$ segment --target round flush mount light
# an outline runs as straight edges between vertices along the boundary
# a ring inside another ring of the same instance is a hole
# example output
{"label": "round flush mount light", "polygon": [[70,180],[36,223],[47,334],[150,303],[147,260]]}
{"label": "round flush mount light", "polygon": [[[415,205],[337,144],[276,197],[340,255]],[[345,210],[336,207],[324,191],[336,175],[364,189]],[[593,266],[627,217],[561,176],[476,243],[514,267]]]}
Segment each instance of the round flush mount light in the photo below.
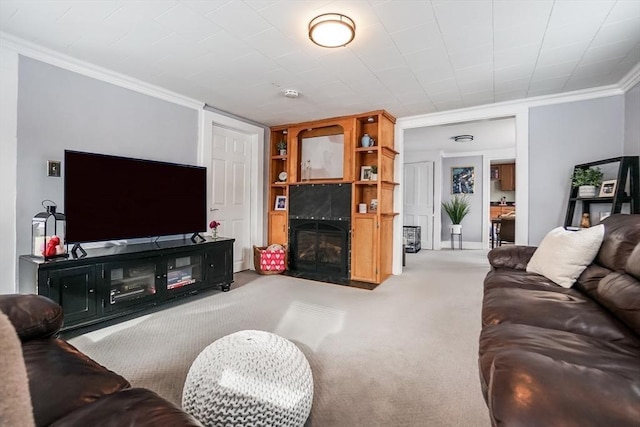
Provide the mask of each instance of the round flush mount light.
{"label": "round flush mount light", "polygon": [[288,98],[297,98],[299,95],[298,91],[291,89],[289,89],[284,91],[284,96]]}
{"label": "round flush mount light", "polygon": [[470,142],[474,140],[474,136],[472,135],[457,135],[459,136],[454,136],[450,139],[452,139],[456,142]]}
{"label": "round flush mount light", "polygon": [[353,20],[345,15],[334,13],[328,13],[317,16],[309,22],[309,37],[312,42],[322,47],[333,48],[345,46],[351,42],[355,36],[355,24]]}

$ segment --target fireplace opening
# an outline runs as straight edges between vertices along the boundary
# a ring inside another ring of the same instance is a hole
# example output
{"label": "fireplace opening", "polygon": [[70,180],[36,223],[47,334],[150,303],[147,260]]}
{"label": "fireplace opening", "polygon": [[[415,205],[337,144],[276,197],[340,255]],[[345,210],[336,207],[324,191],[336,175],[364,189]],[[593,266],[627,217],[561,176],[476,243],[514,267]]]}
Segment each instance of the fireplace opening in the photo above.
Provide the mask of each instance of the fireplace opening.
{"label": "fireplace opening", "polygon": [[323,220],[295,219],[291,221],[291,254],[290,268],[300,275],[316,279],[349,279],[349,221]]}

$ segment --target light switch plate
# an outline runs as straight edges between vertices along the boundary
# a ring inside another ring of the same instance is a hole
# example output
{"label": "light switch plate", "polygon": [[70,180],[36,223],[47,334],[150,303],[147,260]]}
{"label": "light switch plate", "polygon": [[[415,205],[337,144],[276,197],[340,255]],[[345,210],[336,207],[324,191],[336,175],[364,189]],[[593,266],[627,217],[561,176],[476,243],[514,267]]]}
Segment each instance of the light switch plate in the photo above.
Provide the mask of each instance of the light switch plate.
{"label": "light switch plate", "polygon": [[61,163],[62,162],[58,161],[49,160],[48,162],[47,160],[47,176],[52,177],[60,177],[61,175]]}

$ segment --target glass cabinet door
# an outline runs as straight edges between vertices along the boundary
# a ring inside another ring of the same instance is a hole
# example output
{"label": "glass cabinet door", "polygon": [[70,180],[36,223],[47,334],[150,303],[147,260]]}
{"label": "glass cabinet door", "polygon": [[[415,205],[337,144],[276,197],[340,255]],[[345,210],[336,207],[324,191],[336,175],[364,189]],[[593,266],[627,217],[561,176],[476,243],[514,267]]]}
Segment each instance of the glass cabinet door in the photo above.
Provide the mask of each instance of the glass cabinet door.
{"label": "glass cabinet door", "polygon": [[156,262],[148,260],[142,260],[116,264],[106,264],[104,267],[104,276],[109,292],[108,304],[105,304],[105,309],[111,310],[132,305],[139,304],[142,299],[152,299],[156,293]]}
{"label": "glass cabinet door", "polygon": [[168,257],[167,264],[166,288],[169,293],[174,293],[180,290],[187,290],[201,284],[203,277],[203,268],[202,255],[176,255],[178,256]]}

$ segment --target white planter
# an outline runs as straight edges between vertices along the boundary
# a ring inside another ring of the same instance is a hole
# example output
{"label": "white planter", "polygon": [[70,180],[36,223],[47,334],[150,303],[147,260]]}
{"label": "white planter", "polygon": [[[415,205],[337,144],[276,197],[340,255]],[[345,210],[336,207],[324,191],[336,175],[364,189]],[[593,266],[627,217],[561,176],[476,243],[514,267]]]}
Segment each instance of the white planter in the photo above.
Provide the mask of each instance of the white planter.
{"label": "white planter", "polygon": [[596,186],[591,185],[587,185],[585,186],[579,186],[578,191],[578,197],[583,198],[589,198],[596,197]]}
{"label": "white planter", "polygon": [[374,174],[373,172],[371,175],[371,181],[377,181],[378,179],[378,174],[376,173]]}
{"label": "white planter", "polygon": [[451,230],[452,234],[462,234],[461,232],[462,228],[461,224],[452,224],[451,226]]}
{"label": "white planter", "polygon": [[281,156],[285,156],[287,154],[287,150],[285,149],[281,149],[280,148],[279,153]]}

